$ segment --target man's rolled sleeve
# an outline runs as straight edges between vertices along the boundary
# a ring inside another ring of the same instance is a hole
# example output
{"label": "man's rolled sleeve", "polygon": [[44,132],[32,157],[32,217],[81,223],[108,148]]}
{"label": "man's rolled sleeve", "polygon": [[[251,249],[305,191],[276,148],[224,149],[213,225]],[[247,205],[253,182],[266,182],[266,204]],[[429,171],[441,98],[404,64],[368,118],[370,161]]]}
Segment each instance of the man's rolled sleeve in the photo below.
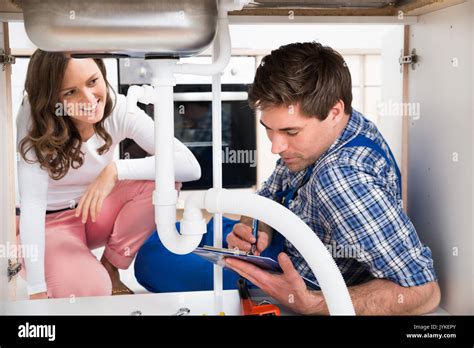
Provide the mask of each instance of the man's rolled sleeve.
{"label": "man's rolled sleeve", "polygon": [[395,196],[383,179],[372,174],[369,169],[348,165],[337,164],[322,170],[317,177],[317,183],[314,187],[313,196],[319,201],[317,205],[322,218],[330,223],[333,235],[332,237],[340,246],[353,248],[358,262],[365,266],[375,278],[385,278],[405,287],[420,285],[436,280],[432,257],[430,249],[421,243],[412,223],[398,204]]}

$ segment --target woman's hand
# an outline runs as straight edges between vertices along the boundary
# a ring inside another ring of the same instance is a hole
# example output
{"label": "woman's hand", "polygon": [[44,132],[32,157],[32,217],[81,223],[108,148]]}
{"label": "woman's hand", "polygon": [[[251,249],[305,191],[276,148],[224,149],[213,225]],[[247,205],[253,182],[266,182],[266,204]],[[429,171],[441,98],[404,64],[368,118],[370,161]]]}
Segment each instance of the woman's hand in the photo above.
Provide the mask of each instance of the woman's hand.
{"label": "woman's hand", "polygon": [[41,299],[47,299],[48,297],[47,292],[40,292],[42,293],[38,293],[30,295],[29,298],[30,300]]}
{"label": "woman's hand", "polygon": [[114,161],[106,166],[94,181],[90,185],[77,206],[75,215],[78,217],[82,214],[82,223],[86,223],[88,218],[89,210],[91,216],[92,222],[95,222],[98,215],[101,211],[104,199],[110,194],[118,180],[117,171]]}

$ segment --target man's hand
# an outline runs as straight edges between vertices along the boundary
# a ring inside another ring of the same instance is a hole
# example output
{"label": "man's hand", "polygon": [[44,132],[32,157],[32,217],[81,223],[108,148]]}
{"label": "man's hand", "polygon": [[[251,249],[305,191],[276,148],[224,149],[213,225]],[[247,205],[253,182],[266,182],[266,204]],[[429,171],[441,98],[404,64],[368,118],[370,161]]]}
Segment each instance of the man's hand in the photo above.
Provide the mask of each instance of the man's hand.
{"label": "man's hand", "polygon": [[291,309],[292,311],[303,314],[310,314],[315,312],[315,308],[324,304],[323,296],[317,296],[307,289],[305,282],[296,270],[287,254],[281,252],[278,257],[278,261],[283,271],[283,274],[272,274],[254,265],[244,261],[230,258],[225,259],[226,265],[257,286],[270,296],[275,299],[281,304]]}
{"label": "man's hand", "polygon": [[117,171],[114,161],[106,166],[94,181],[90,185],[78,204],[75,215],[78,217],[82,214],[82,223],[86,223],[90,211],[92,222],[95,222],[97,217],[101,210],[103,202],[113,189],[118,180]]}
{"label": "man's hand", "polygon": [[[247,252],[251,250],[251,245],[255,243],[255,238],[252,233],[252,228],[244,223],[237,223],[233,228],[232,232],[228,234],[226,240],[230,249],[236,248],[242,251]],[[271,241],[271,237],[270,233],[262,231],[257,231],[257,248],[254,254],[259,255],[267,248]]]}
{"label": "man's hand", "polygon": [[48,297],[47,292],[40,292],[42,293],[38,293],[30,295],[29,298],[30,300],[41,299],[47,299]]}
{"label": "man's hand", "polygon": [[[440,301],[440,291],[437,282],[430,282],[419,286],[403,287],[387,279],[375,279],[365,283],[348,287],[349,293],[357,315],[417,315],[429,313],[436,309]],[[328,315],[329,311],[321,291],[308,290],[303,280],[293,266],[288,256],[284,253],[280,253],[278,260],[284,274],[273,274],[263,270],[256,266],[241,260],[226,258],[225,261],[227,266],[260,288],[267,294],[283,305],[300,314]]]}

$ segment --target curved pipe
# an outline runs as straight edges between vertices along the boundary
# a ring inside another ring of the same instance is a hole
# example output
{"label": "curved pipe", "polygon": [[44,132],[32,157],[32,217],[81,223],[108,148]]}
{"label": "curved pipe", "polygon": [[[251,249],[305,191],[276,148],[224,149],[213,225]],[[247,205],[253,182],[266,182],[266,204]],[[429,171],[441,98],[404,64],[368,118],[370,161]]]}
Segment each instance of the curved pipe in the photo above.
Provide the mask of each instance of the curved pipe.
{"label": "curved pipe", "polygon": [[174,205],[166,206],[162,206],[156,210],[156,218],[159,222],[157,225],[158,236],[165,247],[173,253],[182,255],[190,253],[200,244],[203,234],[206,233],[206,222],[199,207],[203,202],[204,192],[186,200],[185,215],[181,223],[181,234],[176,230],[175,221],[176,209]]}
{"label": "curved pipe", "polygon": [[355,315],[355,313],[349,293],[339,269],[326,248],[312,230],[296,215],[288,209],[270,199],[249,193],[235,192],[222,189],[210,189],[207,193],[205,199],[205,208],[212,213],[228,213],[249,216],[262,221],[281,233],[302,255],[317,278],[331,315]]}
{"label": "curved pipe", "polygon": [[154,70],[155,79],[152,99],[155,103],[154,113],[155,121],[155,175],[156,189],[152,200],[155,205],[155,220],[160,240],[167,249],[177,254],[186,254],[192,252],[199,244],[207,228],[200,209],[203,204],[204,196],[196,195],[187,200],[185,216],[182,222],[182,231],[180,235],[175,227],[176,217],[177,192],[175,188],[174,161],[174,118],[173,87],[175,83],[173,76],[173,70],[176,60],[155,60],[151,65]]}
{"label": "curved pipe", "polygon": [[229,29],[228,12],[231,11],[241,10],[244,6],[249,4],[251,0],[219,0],[218,18],[217,41],[219,53],[218,57],[210,64],[177,64],[175,67],[174,72],[180,74],[209,75],[214,75],[223,71],[227,66],[231,56],[231,49],[232,49]]}
{"label": "curved pipe", "polygon": [[133,85],[135,86],[130,86],[127,92],[126,103],[126,110],[127,114],[133,114],[136,112],[137,108],[137,103],[140,98],[144,95],[144,89],[140,86]]}
{"label": "curved pipe", "polygon": [[231,55],[231,42],[230,38],[228,18],[226,16],[218,19],[218,26],[217,37],[220,53],[216,60],[211,64],[177,64],[175,67],[174,72],[180,74],[209,75],[214,75],[224,70],[228,63],[230,59]]}
{"label": "curved pipe", "polygon": [[154,90],[152,86],[146,85],[139,86],[133,85],[135,86],[130,86],[127,92],[127,97],[126,110],[127,114],[135,114],[138,109],[136,104],[139,102],[144,104],[148,104],[153,103],[155,99],[154,96]]}

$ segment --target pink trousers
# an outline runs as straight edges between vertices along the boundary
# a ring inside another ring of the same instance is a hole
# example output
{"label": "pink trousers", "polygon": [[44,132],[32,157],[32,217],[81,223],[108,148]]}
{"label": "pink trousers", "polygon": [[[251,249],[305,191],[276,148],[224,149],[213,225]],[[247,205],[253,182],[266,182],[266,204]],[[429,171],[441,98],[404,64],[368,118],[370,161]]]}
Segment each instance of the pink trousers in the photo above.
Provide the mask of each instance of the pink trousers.
{"label": "pink trousers", "polygon": [[[100,247],[105,246],[104,254],[110,263],[120,269],[127,269],[133,260],[139,248],[155,229],[154,212],[154,207],[152,203],[152,194],[155,187],[155,181],[128,181],[124,180],[117,183],[113,190],[104,201],[102,209],[94,224],[90,218],[90,213],[86,224],[81,223],[81,216],[75,217],[75,209],[46,215],[45,238],[45,273],[48,296],[55,298],[111,295],[112,287],[108,272],[90,250]],[[19,233],[19,220],[17,216],[17,237]]]}

